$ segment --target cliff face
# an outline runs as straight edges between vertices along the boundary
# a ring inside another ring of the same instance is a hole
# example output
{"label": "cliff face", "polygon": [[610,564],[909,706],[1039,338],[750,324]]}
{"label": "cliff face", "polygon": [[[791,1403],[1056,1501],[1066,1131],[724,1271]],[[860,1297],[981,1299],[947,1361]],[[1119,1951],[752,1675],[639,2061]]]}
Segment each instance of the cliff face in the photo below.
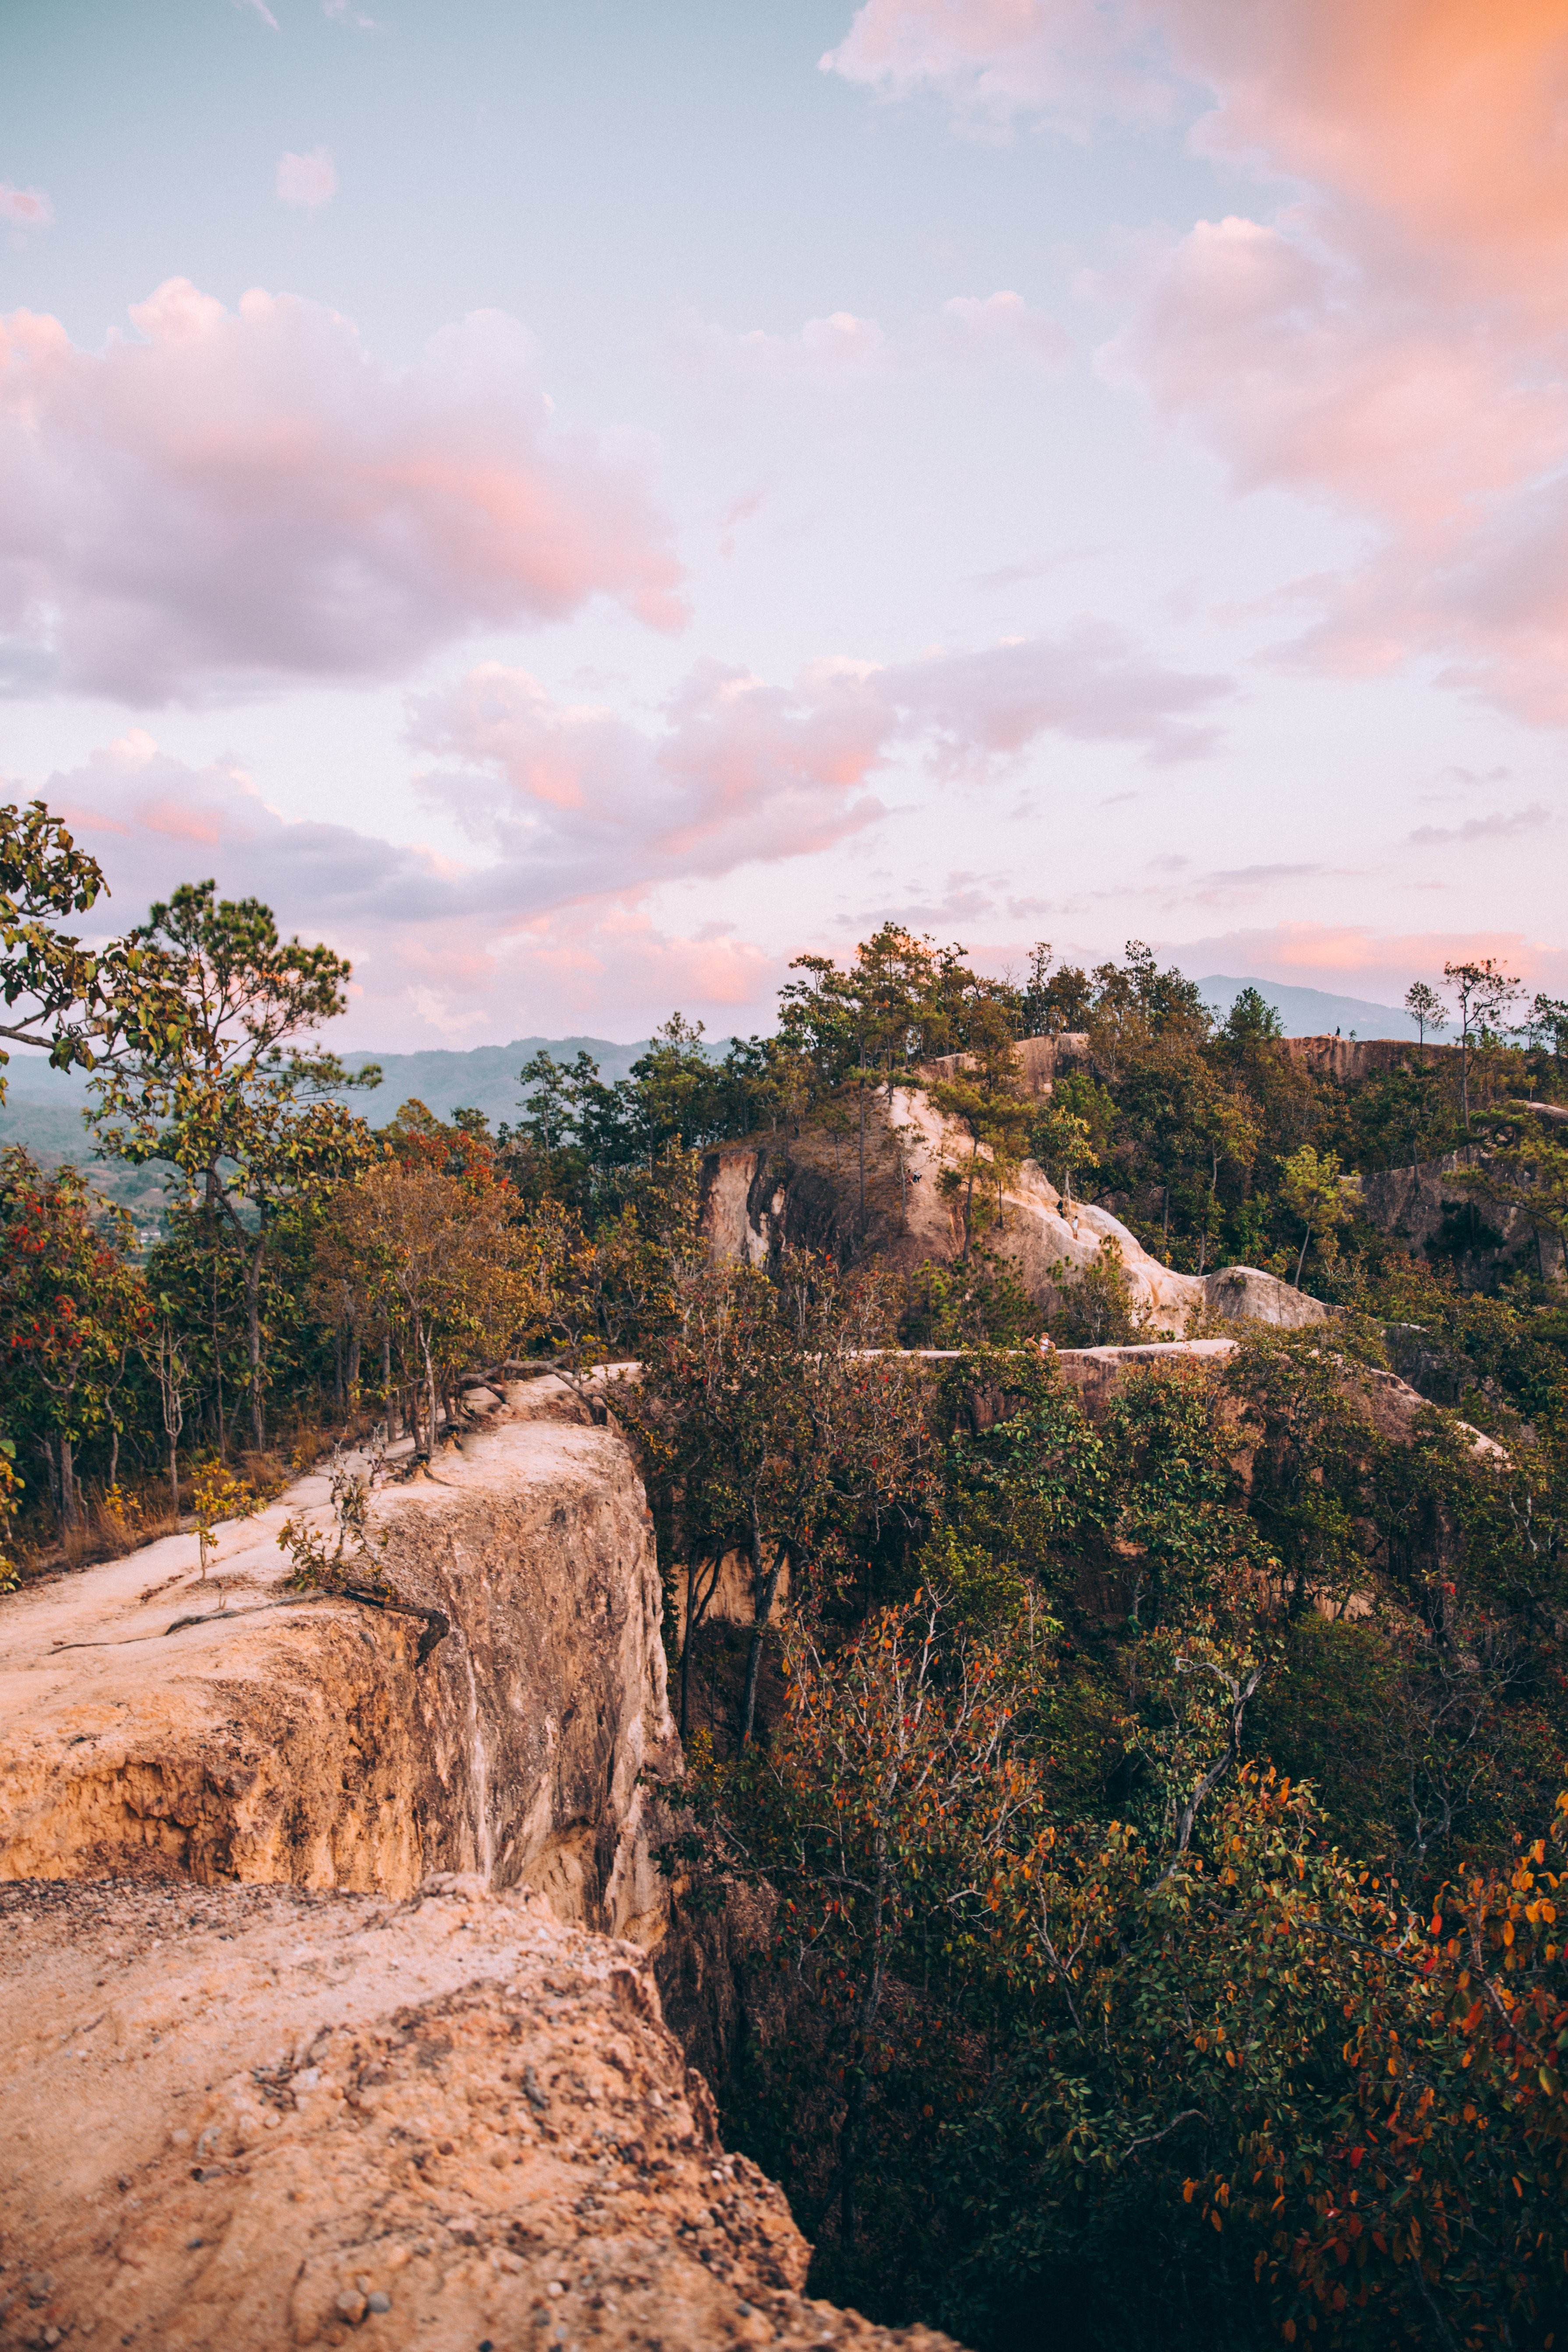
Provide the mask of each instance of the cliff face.
{"label": "cliff face", "polygon": [[327,1481],[306,1479],[261,1518],[226,1528],[205,1587],[188,1537],[0,1601],[0,2347],[132,2345],[142,2352],[249,2352],[351,2340],[436,2352],[583,2343],[679,2352],[749,2343],[954,2348],[927,2331],[887,2332],[802,2294],[809,2253],[776,2188],[718,2145],[710,2096],[666,2028],[647,1954],[668,1927],[638,1775],[677,1762],[659,1637],[660,1593],[642,1488],[624,1444],[553,1380],[519,1388],[426,1477],[384,1489],[374,1507],[394,1589],[447,1624],[352,1602],[289,1596],[276,1533],[286,1513],[326,1517]]}
{"label": "cliff face", "polygon": [[1538,1232],[1519,1206],[1493,1201],[1457,1179],[1472,1171],[1485,1177],[1487,1155],[1478,1151],[1470,1160],[1463,1153],[1363,1176],[1361,1190],[1365,1213],[1373,1225],[1415,1250],[1455,1263],[1467,1279],[1482,1280],[1521,1265],[1548,1278],[1563,1274],[1564,1251],[1557,1236]]}
{"label": "cliff face", "polygon": [[142,2352],[265,2352],[321,2343],[455,2352],[530,2344],[658,2347],[847,2344],[943,2352],[945,2337],[879,2329],[802,2294],[809,2252],[777,2189],[717,2142],[710,2098],[665,2027],[645,1956],[632,1945],[561,1927],[542,1900],[446,1878],[404,1903],[277,1888],[170,1889],[69,1883],[0,1889],[0,1974],[8,2021],[0,2060],[0,2346],[135,2346]]}
{"label": "cliff face", "polygon": [[446,1617],[451,1630],[419,1661],[425,1622],[340,1600],[289,1599],[276,1533],[288,1511],[325,1517],[326,1479],[307,1480],[261,1517],[226,1528],[205,1588],[196,1580],[195,1537],[172,1538],[127,1559],[21,1591],[0,1612],[0,1878],[62,1878],[100,1873],[409,1892],[432,1870],[473,1871],[497,1885],[541,1887],[562,1915],[651,1942],[662,1929],[663,1893],[643,1849],[640,1772],[673,1742],[659,1632],[661,1595],[645,1498],[626,1447],[555,1381],[518,1387],[490,1425],[440,1457],[428,1476],[383,1491],[374,1508],[395,1588]]}

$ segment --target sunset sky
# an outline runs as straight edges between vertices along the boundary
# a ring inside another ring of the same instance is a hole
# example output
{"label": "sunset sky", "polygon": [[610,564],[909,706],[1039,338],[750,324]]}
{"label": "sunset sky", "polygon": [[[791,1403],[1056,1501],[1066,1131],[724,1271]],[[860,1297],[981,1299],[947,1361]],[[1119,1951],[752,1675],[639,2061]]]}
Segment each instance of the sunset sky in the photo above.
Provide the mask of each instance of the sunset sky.
{"label": "sunset sky", "polygon": [[721,1034],[763,1025],[790,956],[846,948],[889,915],[1015,967],[1038,938],[1078,960],[1143,937],[1193,972],[1251,973],[1391,1002],[1459,951],[1500,953],[1533,986],[1568,995],[1562,852],[1568,690],[1568,0],[8,0],[0,28],[0,793],[47,798],[104,863],[120,925],[177,881],[209,875],[354,958],[356,1001],[336,1043],[393,1050],[579,1031],[635,1037],[678,1004]]}

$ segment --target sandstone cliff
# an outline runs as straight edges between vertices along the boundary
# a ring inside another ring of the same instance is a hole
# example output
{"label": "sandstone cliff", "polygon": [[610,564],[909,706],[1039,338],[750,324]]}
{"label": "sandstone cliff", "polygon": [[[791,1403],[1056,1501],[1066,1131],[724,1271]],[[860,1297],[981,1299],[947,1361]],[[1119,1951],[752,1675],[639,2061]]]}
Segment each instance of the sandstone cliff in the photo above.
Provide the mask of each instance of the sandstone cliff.
{"label": "sandstone cliff", "polygon": [[416,1481],[383,1491],[373,1508],[395,1589],[445,1616],[451,1630],[419,1661],[425,1621],[342,1600],[290,1598],[276,1535],[287,1513],[325,1516],[327,1480],[307,1480],[260,1517],[225,1528],[207,1584],[197,1581],[195,1537],[174,1537],[123,1560],[22,1590],[0,1608],[0,1878],[81,1876],[94,1872],[409,1892],[432,1870],[462,1870],[547,1891],[561,1915],[651,1942],[662,1929],[662,1895],[643,1848],[641,1772],[673,1743],[659,1630],[662,1598],[646,1501],[626,1446],[555,1380],[511,1390],[510,1404]]}
{"label": "sandstone cliff", "polygon": [[[861,1135],[821,1133],[728,1145],[709,1155],[705,1164],[702,1215],[710,1254],[765,1265],[786,1245],[836,1249],[862,1245],[893,1267],[952,1263],[963,1254],[963,1204],[942,1191],[943,1171],[966,1170],[971,1149],[956,1122],[942,1117],[923,1087],[905,1087],[878,1097],[867,1108],[865,1213],[860,1209]],[[1230,1265],[1199,1277],[1164,1267],[1109,1211],[1064,1199],[1036,1162],[1026,1160],[1004,1192],[1002,1222],[986,1233],[987,1246],[1013,1265],[1027,1296],[1047,1314],[1058,1301],[1064,1286],[1094,1264],[1108,1242],[1125,1270],[1133,1306],[1151,1338],[1182,1336],[1198,1318],[1258,1320],[1282,1328],[1326,1323],[1332,1311],[1321,1302],[1261,1269]],[[1029,1040],[1018,1050],[1058,1041]]]}
{"label": "sandstone cliff", "polygon": [[0,2347],[136,2346],[143,2352],[261,2352],[324,2341],[460,2352],[601,2344],[670,2352],[748,2343],[947,2347],[928,2331],[886,2332],[802,2294],[809,2252],[775,2188],[718,2145],[710,2097],[665,2027],[647,1954],[668,1928],[664,1885],[649,1858],[646,1771],[677,1764],[659,1635],[661,1598],[643,1490],[621,1438],[555,1380],[518,1386],[425,1475],[384,1490],[374,1507],[394,1590],[422,1613],[287,1593],[276,1534],[285,1514],[326,1516],[327,1481],[309,1478],[258,1518],[225,1528],[205,1586],[191,1536],[0,1599],[0,1954],[8,2029],[0,2049]]}

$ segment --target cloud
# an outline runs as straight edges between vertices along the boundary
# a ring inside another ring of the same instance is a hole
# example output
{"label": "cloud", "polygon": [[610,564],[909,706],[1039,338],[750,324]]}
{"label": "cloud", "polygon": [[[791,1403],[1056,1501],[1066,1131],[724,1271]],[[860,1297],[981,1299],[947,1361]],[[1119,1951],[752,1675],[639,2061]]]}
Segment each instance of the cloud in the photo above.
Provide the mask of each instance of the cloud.
{"label": "cloud", "polygon": [[276,31],[279,29],[277,20],[265,0],[233,0],[233,5],[251,10],[270,29]]}
{"label": "cloud", "polygon": [[323,146],[303,154],[287,151],[279,159],[276,174],[276,193],[280,202],[297,208],[316,209],[331,201],[339,189],[336,168],[330,152]]}
{"label": "cloud", "polygon": [[147,706],[319,678],[385,678],[474,630],[558,621],[603,593],[662,630],[683,621],[670,529],[650,493],[654,449],[642,436],[602,435],[555,424],[527,331],[501,312],[477,312],[435,335],[413,366],[393,370],[368,353],[352,322],[315,302],[253,289],[234,310],[175,278],[130,313],[140,340],[113,337],[99,353],[77,348],[58,319],[20,310],[0,320],[0,677],[30,692],[52,684]]}
{"label": "cloud", "polygon": [[1510,814],[1498,813],[1468,820],[1455,827],[1422,826],[1406,836],[1409,845],[1428,846],[1460,842],[1510,841],[1545,828],[1553,822],[1552,812],[1542,803],[1534,803]]}
{"label": "cloud", "polygon": [[842,43],[820,58],[821,68],[896,100],[929,91],[942,94],[971,125],[1002,126],[1021,114],[1039,118],[1059,131],[1081,138],[1100,116],[1164,120],[1173,110],[1172,79],[1147,24],[1148,10],[1110,0],[866,0]]}
{"label": "cloud", "polygon": [[677,328],[677,352],[689,373],[711,382],[746,390],[797,385],[818,392],[841,390],[953,367],[973,370],[1021,365],[1059,373],[1077,349],[1073,340],[1052,316],[1028,307],[1023,297],[1009,289],[984,297],[959,296],[947,300],[935,314],[916,319],[901,333],[889,334],[878,321],[844,310],[811,320],[793,334],[780,335],[755,329],[737,333],[689,314]]}
{"label": "cloud", "polygon": [[1212,709],[1229,689],[1224,679],[1175,673],[1152,661],[1121,632],[1088,621],[1063,634],[880,667],[838,660],[816,664],[786,688],[712,662],[697,665],[647,729],[602,707],[560,705],[525,671],[500,664],[482,665],[453,688],[418,698],[411,708],[411,740],[431,761],[423,788],[450,810],[478,845],[517,868],[516,887],[538,907],[821,851],[886,814],[873,781],[898,754],[921,757],[939,782],[984,782],[1048,735],[1137,744],[1158,764],[1195,755],[1212,740]]}
{"label": "cloud", "polygon": [[6,182],[0,182],[0,221],[18,229],[40,228],[52,225],[55,215],[50,199],[43,191],[36,188],[18,188]]}
{"label": "cloud", "polygon": [[420,1043],[454,1045],[606,1022],[625,1034],[645,1034],[652,1008],[683,1007],[725,1025],[757,1017],[781,974],[773,959],[724,926],[703,926],[693,938],[662,928],[644,908],[611,897],[585,904],[544,906],[523,867],[456,864],[422,846],[394,844],[342,824],[287,820],[264,803],[248,776],[232,761],[197,770],[162,752],[147,731],[134,729],[74,771],[49,777],[44,796],[103,866],[113,895],[93,911],[102,937],[130,926],[181,882],[216,877],[222,896],[256,896],[273,908],[285,932],[325,940],[354,964],[351,1010],[339,1044],[404,1050]]}
{"label": "cloud", "polygon": [[1269,184],[1263,214],[1200,221],[1184,236],[1147,239],[1092,284],[1124,313],[1100,366],[1216,457],[1241,493],[1269,486],[1331,501],[1376,524],[1380,540],[1342,580],[1321,583],[1322,619],[1298,642],[1297,657],[1316,667],[1364,673],[1421,656],[1445,662],[1447,680],[1541,723],[1568,719],[1560,655],[1568,578],[1568,16],[1551,0],[1489,11],[1466,0],[1318,0],[1310,8],[1225,0],[868,0],[825,65],[889,99],[938,92],[965,119],[1026,120],[1084,132],[1098,118],[1197,112],[1188,144]]}
{"label": "cloud", "polygon": [[1507,970],[1522,977],[1529,988],[1560,992],[1568,987],[1568,950],[1510,931],[1489,929],[1388,933],[1366,926],[1289,922],[1267,928],[1237,930],[1184,942],[1164,942],[1160,949],[1189,971],[1247,973],[1279,982],[1316,987],[1394,1005],[1416,977],[1439,983],[1445,962],[1494,957]]}
{"label": "cloud", "polygon": [[[1064,635],[887,666],[826,660],[783,687],[710,661],[695,665],[658,709],[640,722],[603,706],[559,702],[521,669],[491,663],[409,703],[409,731],[426,798],[456,819],[472,851],[458,859],[336,823],[286,819],[267,805],[237,761],[195,769],[163,752],[149,730],[134,725],[78,769],[48,778],[42,794],[105,866],[115,897],[103,922],[120,929],[181,881],[214,875],[225,893],[260,896],[284,923],[351,956],[363,996],[353,1034],[367,1043],[520,1034],[624,1008],[639,1024],[656,1001],[763,1012],[776,964],[724,924],[671,934],[652,911],[662,888],[817,855],[881,822],[890,812],[878,787],[896,760],[923,760],[938,784],[971,791],[1007,775],[1020,755],[1052,736],[1135,744],[1156,762],[1193,747],[1227,682],[1166,671],[1121,634],[1087,622]],[[952,909],[982,905],[973,876]]]}

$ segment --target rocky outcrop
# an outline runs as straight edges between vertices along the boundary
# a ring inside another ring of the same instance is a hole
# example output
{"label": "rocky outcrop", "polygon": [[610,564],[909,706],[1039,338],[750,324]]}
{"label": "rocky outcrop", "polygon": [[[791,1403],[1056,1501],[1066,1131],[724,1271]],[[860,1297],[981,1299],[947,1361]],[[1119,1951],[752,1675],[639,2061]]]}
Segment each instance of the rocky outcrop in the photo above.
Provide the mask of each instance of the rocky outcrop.
{"label": "rocky outcrop", "polygon": [[928,2330],[884,2331],[803,2294],[808,2252],[776,2187],[719,2145],[708,2090],[665,2027],[645,1956],[633,1945],[562,1927],[541,1899],[447,1878],[405,1902],[279,1888],[158,1888],[74,1883],[0,1888],[0,1969],[8,2027],[0,2050],[0,2347],[133,2346],[144,2352],[265,2352],[313,2344],[449,2352],[586,2344],[667,2352],[751,2344],[952,2349]]}
{"label": "rocky outcrop", "polygon": [[651,1862],[644,1771],[677,1766],[659,1633],[661,1599],[644,1494],[624,1442],[557,1380],[470,1398],[480,1425],[373,1506],[387,1584],[360,1600],[291,1594],[277,1538],[284,1517],[326,1519],[327,1481],[307,1478],[260,1517],[221,1530],[214,1571],[201,1583],[191,1537],[9,1596],[0,1611],[0,1977],[9,2025],[0,2051],[0,2347],[141,2346],[148,2352],[247,2352],[356,2340],[437,2352],[596,2342],[673,2352],[748,2343],[946,2347],[928,2331],[887,2332],[803,2295],[809,2253],[776,2188],[720,2147],[709,2091],[665,2026],[647,1952],[662,1939],[672,1993],[705,2050],[724,2032],[727,1953],[689,1954],[667,1936],[666,1886]]}
{"label": "rocky outcrop", "polygon": [[[1089,1039],[1087,1033],[1063,1032],[1020,1040],[1012,1051],[1023,1090],[1036,1100],[1049,1097],[1057,1077],[1089,1065]],[[973,1065],[973,1056],[961,1053],[933,1058],[922,1066],[929,1079],[953,1079]]]}
{"label": "rocky outcrop", "polygon": [[426,1621],[348,1600],[289,1596],[277,1536],[284,1516],[325,1517],[326,1479],[305,1480],[258,1518],[223,1529],[214,1572],[199,1583],[194,1537],[174,1537],[121,1561],[24,1589],[0,1608],[0,1878],[62,1878],[100,1873],[408,1892],[433,1870],[475,1871],[496,1885],[543,1889],[562,1915],[651,1942],[662,1929],[664,1894],[645,1852],[641,1773],[673,1747],[659,1627],[662,1598],[646,1501],[627,1449],[556,1380],[510,1389],[508,1404],[413,1481],[383,1490],[372,1510],[394,1591],[447,1619],[450,1631],[428,1649]]}
{"label": "rocky outcrop", "polygon": [[[710,1255],[766,1266],[785,1247],[803,1246],[874,1256],[897,1270],[958,1260],[965,1244],[963,1199],[942,1184],[943,1173],[967,1173],[971,1147],[956,1123],[938,1111],[924,1087],[903,1087],[878,1096],[867,1109],[867,1135],[771,1139],[724,1147],[705,1162],[702,1219]],[[1216,1318],[1294,1328],[1328,1322],[1333,1310],[1260,1268],[1231,1266],[1200,1276],[1178,1273],[1155,1259],[1120,1220],[1103,1208],[1063,1198],[1036,1161],[1026,1160],[1004,1191],[1002,1221],[985,1233],[987,1249],[1012,1265],[1026,1293],[1046,1315],[1060,1303],[1063,1288],[1097,1264],[1108,1244],[1125,1275],[1132,1307],[1152,1338],[1185,1334],[1195,1321]],[[860,1207],[861,1164],[866,1170],[864,1213]],[[1025,1040],[1027,1046],[1079,1041]]]}
{"label": "rocky outcrop", "polygon": [[1279,1045],[1287,1057],[1313,1074],[1342,1085],[1358,1084],[1394,1068],[1422,1063],[1440,1066],[1458,1051],[1454,1044],[1426,1043],[1407,1039],[1353,1039],[1332,1034],[1281,1038]]}

